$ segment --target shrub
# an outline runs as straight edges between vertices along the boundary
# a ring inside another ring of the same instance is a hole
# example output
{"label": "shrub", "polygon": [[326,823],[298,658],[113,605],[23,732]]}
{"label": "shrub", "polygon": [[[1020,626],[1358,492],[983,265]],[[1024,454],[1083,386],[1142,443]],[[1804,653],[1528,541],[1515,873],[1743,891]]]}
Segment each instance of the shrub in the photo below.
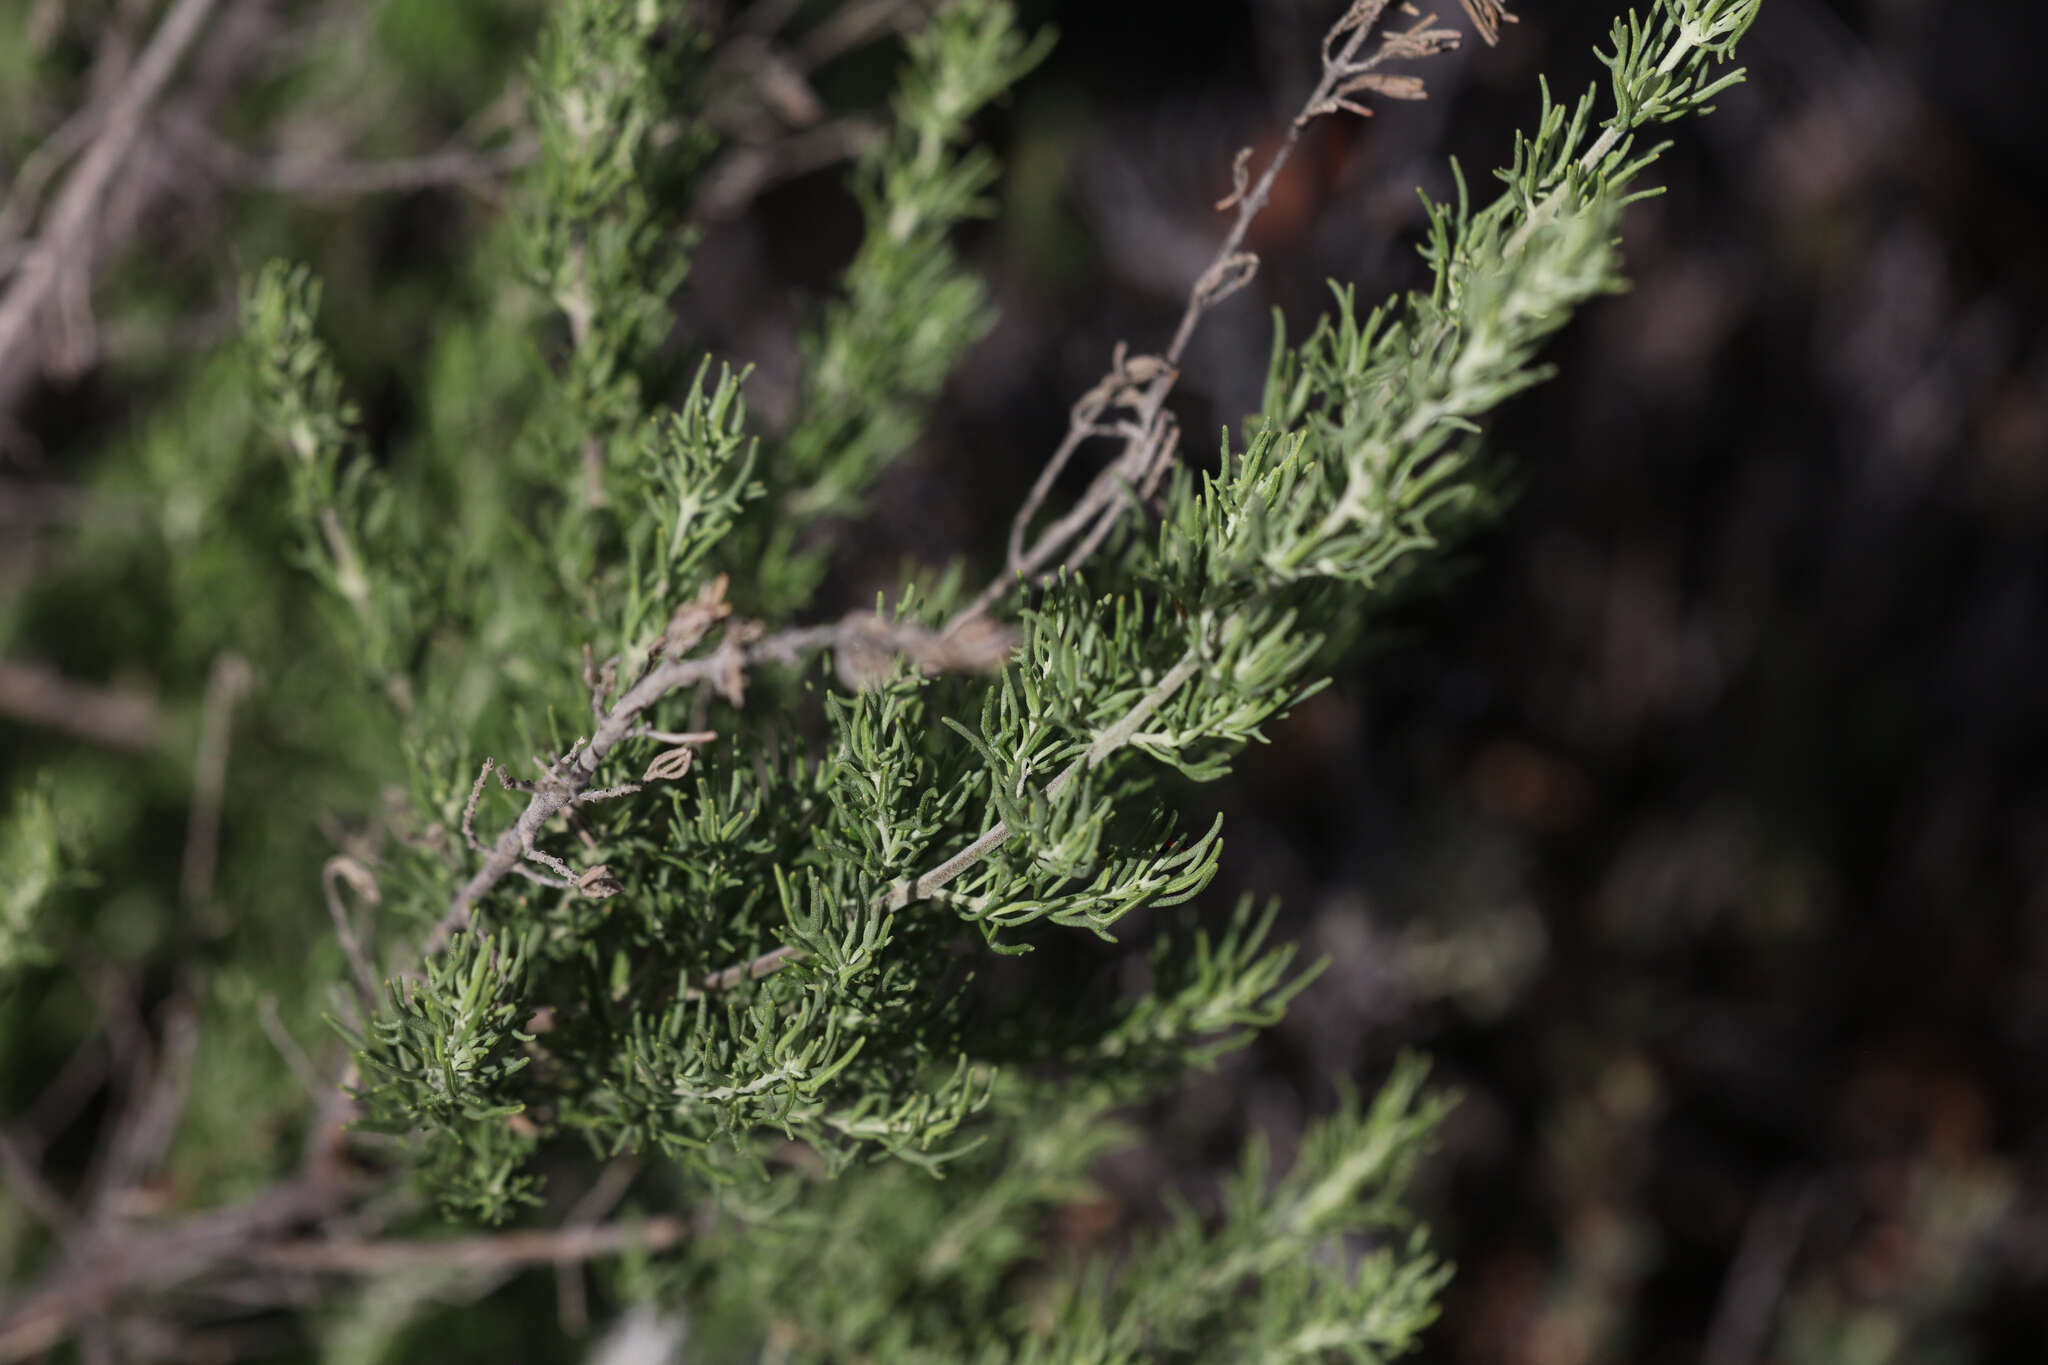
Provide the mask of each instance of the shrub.
{"label": "shrub", "polygon": [[[992,581],[919,572],[872,610],[815,620],[834,535],[916,438],[939,388],[993,321],[985,289],[951,246],[998,176],[972,127],[1047,51],[1001,0],[951,0],[911,33],[889,120],[852,173],[865,233],[835,297],[817,312],[787,417],[750,415],[746,376],[677,342],[672,299],[692,266],[688,206],[731,188],[716,112],[739,65],[681,5],[571,0],[552,6],[528,76],[535,163],[434,324],[413,440],[378,451],[323,331],[320,284],[303,265],[264,266],[242,296],[242,344],[210,362],[105,478],[148,502],[147,526],[86,534],[10,625],[33,640],[82,602],[128,592],[157,609],[117,626],[211,687],[195,713],[202,753],[219,753],[231,715],[257,750],[208,818],[281,829],[279,846],[214,872],[199,820],[179,897],[83,878],[183,773],[133,780],[106,758],[55,753],[10,820],[0,934],[13,1066],[60,1004],[48,981],[67,912],[112,956],[173,962],[188,977],[93,1170],[42,1174],[15,1141],[16,1204],[49,1227],[11,1253],[42,1272],[0,1315],[0,1358],[21,1358],[118,1309],[146,1325],[286,1309],[339,1357],[391,1356],[434,1296],[478,1297],[517,1266],[605,1257],[615,1298],[687,1315],[693,1360],[1381,1360],[1415,1343],[1447,1274],[1402,1203],[1444,1105],[1407,1059],[1368,1103],[1345,1099],[1277,1176],[1255,1146],[1213,1217],[1184,1211],[1111,1253],[1054,1249],[1047,1218],[1086,1195],[1093,1163],[1134,1136],[1114,1115],[1276,1019],[1314,974],[1250,904],[1209,933],[1180,919],[1217,870],[1221,822],[1185,814],[1352,646],[1359,610],[1419,577],[1497,501],[1478,419],[1543,376],[1539,348],[1583,304],[1620,286],[1616,224],[1660,152],[1642,132],[1708,107],[1757,0],[1667,0],[1614,26],[1609,90],[1542,106],[1491,197],[1429,205],[1424,289],[1365,310],[1347,285],[1299,342],[1276,328],[1261,410],[1196,452],[1168,406],[1190,336],[1259,269],[1244,240],[1303,126],[1423,92],[1405,66],[1457,43],[1458,32],[1356,0],[1325,35],[1321,80],[1273,155],[1232,165],[1228,231],[1164,348],[1115,354],[1016,515]],[[1136,912],[1160,916],[1149,984],[1129,998],[1090,1000],[997,961],[1078,930],[1109,938]],[[114,1240],[112,1219],[167,1161],[191,1210]],[[340,1083],[299,1051],[323,1008],[348,1042]],[[362,812],[329,856],[305,834],[319,809]],[[287,1167],[254,1119],[304,1130],[305,1161]],[[567,1209],[557,1191],[596,1162],[595,1200]],[[305,1103],[279,1100],[280,1055],[308,1074]],[[1489,42],[1506,16],[1495,0],[1465,0]]]}

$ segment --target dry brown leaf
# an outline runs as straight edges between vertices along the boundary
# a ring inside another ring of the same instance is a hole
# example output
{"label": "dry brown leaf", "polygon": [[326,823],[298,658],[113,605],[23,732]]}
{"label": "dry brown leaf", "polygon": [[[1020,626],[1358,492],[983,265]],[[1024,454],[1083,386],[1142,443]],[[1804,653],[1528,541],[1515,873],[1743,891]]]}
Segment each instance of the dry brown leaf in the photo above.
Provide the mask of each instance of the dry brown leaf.
{"label": "dry brown leaf", "polygon": [[1501,24],[1518,22],[1518,17],[1508,12],[1502,0],[1461,0],[1462,5],[1482,40],[1489,45],[1497,45]]}
{"label": "dry brown leaf", "polygon": [[695,597],[676,608],[666,628],[662,649],[665,656],[673,658],[686,653],[700,642],[714,625],[731,614],[733,607],[724,599],[729,581],[726,575],[720,574],[703,586]]}
{"label": "dry brown leaf", "polygon": [[667,750],[656,756],[648,765],[641,779],[642,783],[660,780],[677,780],[688,774],[692,767],[694,759],[694,749],[686,745]]}

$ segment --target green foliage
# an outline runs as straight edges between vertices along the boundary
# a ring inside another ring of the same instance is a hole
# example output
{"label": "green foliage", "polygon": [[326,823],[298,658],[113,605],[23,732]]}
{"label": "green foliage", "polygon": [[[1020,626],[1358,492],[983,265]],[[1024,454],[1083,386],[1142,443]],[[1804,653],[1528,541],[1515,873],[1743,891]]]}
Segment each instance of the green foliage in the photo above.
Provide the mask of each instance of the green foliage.
{"label": "green foliage", "polygon": [[879,470],[914,444],[926,409],[966,349],[983,336],[994,321],[981,280],[961,264],[949,240],[961,223],[989,214],[986,193],[999,174],[993,157],[969,143],[972,118],[1035,68],[1051,47],[1049,31],[1029,38],[1017,31],[1010,6],[997,0],[967,0],[942,6],[928,27],[914,35],[894,106],[894,131],[861,159],[852,183],[866,224],[862,243],[843,277],[844,296],[826,307],[821,326],[806,338],[797,419],[769,462],[773,517],[757,564],[761,611],[780,614],[802,606],[825,572],[823,554],[801,548],[800,533],[816,518],[852,516]]}
{"label": "green foliage", "polygon": [[42,921],[63,891],[90,882],[75,866],[76,850],[68,846],[48,779],[18,789],[4,825],[0,825],[0,982],[19,968],[47,965],[54,957],[48,946],[50,932]]}
{"label": "green foliage", "polygon": [[392,640],[404,627],[393,615],[400,590],[392,574],[375,576],[387,588],[377,594],[360,545],[362,530],[384,520],[389,508],[371,465],[354,446],[353,433],[361,415],[343,396],[340,376],[314,328],[321,290],[305,268],[273,263],[260,273],[242,300],[246,334],[254,362],[258,420],[279,437],[290,456],[290,508],[304,545],[296,561],[352,609],[368,666],[379,676],[393,669]]}
{"label": "green foliage", "polygon": [[[1043,1222],[1087,1193],[1090,1164],[1129,1136],[1108,1116],[1271,1024],[1313,977],[1246,902],[1213,934],[1185,911],[1162,918],[1148,991],[1045,1015],[991,993],[977,974],[1075,928],[1112,941],[1136,913],[1185,906],[1209,887],[1222,852],[1221,822],[1181,811],[1310,692],[1337,624],[1428,566],[1489,502],[1477,420],[1545,376],[1538,349],[1584,303],[1620,287],[1616,223],[1660,149],[1636,149],[1636,130],[1704,109],[1757,0],[1666,0],[1614,29],[1612,113],[1593,136],[1597,97],[1543,108],[1490,203],[1429,206],[1430,287],[1362,313],[1349,286],[1300,345],[1276,336],[1262,410],[1199,478],[1180,464],[1096,559],[1058,573],[1018,605],[1015,644],[992,678],[934,661],[954,592],[908,590],[868,623],[904,660],[843,688],[813,658],[850,649],[843,623],[771,635],[819,586],[831,521],[857,515],[879,472],[917,439],[929,401],[991,320],[985,291],[949,244],[997,176],[970,125],[1045,55],[1002,0],[952,0],[909,40],[892,126],[853,173],[866,231],[835,299],[820,305],[787,429],[751,420],[739,375],[670,334],[692,240],[677,224],[712,148],[708,38],[677,3],[574,0],[552,7],[528,80],[540,157],[418,378],[419,427],[397,451],[371,451],[306,267],[267,266],[243,294],[245,376],[199,389],[234,436],[207,470],[188,431],[145,483],[169,488],[158,542],[189,546],[238,495],[260,501],[215,565],[287,556],[305,576],[246,594],[278,619],[302,620],[309,585],[325,606],[301,749],[358,776],[340,807],[367,812],[366,787],[402,776],[376,817],[374,999],[330,998],[356,1067],[351,1094],[360,1128],[402,1140],[397,1170],[459,1219],[530,1217],[567,1152],[657,1157],[675,1200],[717,1216],[649,1285],[689,1297],[734,1353],[901,1361],[1384,1360],[1415,1342],[1446,1276],[1400,1204],[1444,1106],[1406,1063],[1366,1107],[1346,1099],[1277,1179],[1255,1146],[1215,1218],[1184,1211],[1119,1255],[1050,1256]],[[0,968],[36,962],[39,905],[66,875],[47,799],[21,798],[1,849]],[[288,868],[237,886],[305,938],[324,923],[303,837]],[[215,1001],[247,1011],[249,978],[226,972]],[[257,772],[259,795],[311,762]],[[251,456],[251,423],[281,460]],[[396,1325],[411,1307],[363,1310]]]}
{"label": "green foliage", "polygon": [[1136,1248],[1112,1284],[1084,1275],[1062,1287],[1066,1320],[1057,1335],[1066,1358],[1106,1360],[1382,1360],[1405,1351],[1435,1316],[1434,1300],[1448,1273],[1427,1254],[1419,1235],[1383,1241],[1369,1252],[1347,1249],[1346,1239],[1384,1234],[1408,1222],[1400,1204],[1410,1178],[1446,1108],[1446,1101],[1420,1099],[1423,1069],[1412,1061],[1395,1070],[1370,1108],[1362,1113],[1348,1094],[1335,1115],[1307,1130],[1292,1168],[1277,1181],[1270,1178],[1263,1144],[1251,1143],[1240,1174],[1225,1190],[1220,1223],[1182,1211],[1164,1232]]}
{"label": "green foliage", "polygon": [[530,74],[541,153],[530,202],[517,227],[518,260],[525,282],[562,313],[571,345],[557,372],[556,421],[537,424],[542,457],[568,494],[586,458],[596,467],[582,501],[601,502],[608,447],[629,438],[644,416],[639,380],[670,328],[669,298],[687,274],[690,237],[663,220],[657,204],[676,191],[707,149],[709,133],[682,104],[692,89],[691,68],[705,43],[690,30],[659,35],[669,21],[659,8],[579,1],[555,7]]}
{"label": "green foliage", "polygon": [[1220,1220],[1178,1208],[1168,1224],[1139,1238],[1112,1275],[1101,1259],[1044,1264],[1040,1226],[1051,1213],[1095,1198],[1090,1166],[1136,1137],[1112,1118],[1101,1093],[1012,1095],[999,1104],[1001,1138],[952,1167],[942,1184],[898,1167],[825,1183],[790,1178],[767,1208],[727,1209],[693,1251],[687,1284],[708,1314],[709,1360],[742,1358],[719,1348],[769,1335],[792,1361],[1055,1362],[1385,1360],[1406,1350],[1435,1316],[1434,1300],[1448,1274],[1408,1232],[1402,1198],[1447,1102],[1422,1098],[1423,1067],[1410,1060],[1397,1069],[1373,1104],[1363,1111],[1347,1096],[1335,1115],[1309,1128],[1293,1166],[1276,1179],[1256,1142],[1226,1190]]}
{"label": "green foliage", "polygon": [[707,563],[731,533],[747,505],[763,496],[753,477],[757,446],[746,434],[746,409],[739,378],[723,370],[715,387],[706,389],[706,362],[675,409],[649,422],[641,431],[632,462],[617,478],[621,505],[639,510],[625,528],[616,638],[622,649],[622,662],[635,665],[648,658],[661,639],[673,603],[700,580]]}

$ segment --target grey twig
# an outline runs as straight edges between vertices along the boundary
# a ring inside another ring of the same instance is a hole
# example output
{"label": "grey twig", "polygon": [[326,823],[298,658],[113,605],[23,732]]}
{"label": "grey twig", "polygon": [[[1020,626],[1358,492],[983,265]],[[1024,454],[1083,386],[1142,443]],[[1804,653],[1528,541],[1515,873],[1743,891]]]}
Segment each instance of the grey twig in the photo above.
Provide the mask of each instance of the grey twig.
{"label": "grey twig", "polygon": [[492,1270],[517,1266],[584,1261],[630,1249],[660,1251],[680,1243],[688,1227],[683,1219],[661,1215],[638,1222],[519,1231],[458,1238],[427,1240],[327,1238],[260,1244],[239,1259],[267,1268],[372,1275],[427,1269]]}
{"label": "grey twig", "polygon": [[135,689],[99,687],[67,679],[53,669],[26,662],[0,662],[0,714],[21,722],[61,730],[83,740],[118,749],[143,750],[157,746],[166,728],[154,697]]}
{"label": "grey twig", "polygon": [[475,811],[486,782],[495,767],[495,760],[486,757],[474,782],[461,819],[461,831],[467,846],[475,852],[490,852],[475,836],[473,826]]}
{"label": "grey twig", "polygon": [[805,36],[796,46],[803,70],[813,70],[901,24],[917,7],[906,0],[864,0],[838,10],[823,24]]}
{"label": "grey twig", "polygon": [[1809,1184],[1794,1191],[1781,1185],[1767,1193],[1749,1218],[1738,1253],[1732,1264],[1700,1358],[1703,1365],[1752,1365],[1761,1358],[1785,1281],[1818,1203],[1816,1186]]}
{"label": "grey twig", "polygon": [[257,1013],[258,1021],[268,1039],[309,1095],[318,1101],[325,1093],[326,1081],[303,1048],[289,1030],[280,1016],[274,995],[266,993],[258,1000]]}
{"label": "grey twig", "polygon": [[152,37],[121,92],[108,109],[98,133],[60,192],[47,223],[23,259],[0,304],[0,366],[28,342],[34,325],[63,276],[71,256],[91,240],[93,223],[103,195],[135,146],[150,111],[214,9],[218,0],[177,0]]}
{"label": "grey twig", "polygon": [[[449,907],[421,947],[422,958],[431,958],[442,950],[453,935],[468,929],[475,905],[528,856],[541,829],[559,811],[592,790],[598,770],[617,745],[633,735],[645,713],[673,691],[704,681],[730,681],[758,662],[794,660],[806,650],[831,642],[833,628],[810,628],[747,641],[743,632],[728,630],[725,640],[707,656],[662,659],[644,672],[612,706],[587,743],[572,758],[555,763],[544,780],[535,784],[527,808],[489,849],[483,866],[457,891]],[[464,821],[465,836],[481,849],[470,828],[476,792],[481,790],[481,773]]]}
{"label": "grey twig", "polygon": [[197,1043],[197,1005],[188,993],[180,992],[164,1005],[159,1040],[146,1058],[138,1060],[138,1082],[132,1089],[97,1168],[87,1182],[91,1191],[87,1220],[96,1225],[118,1210],[120,1199],[141,1184],[161,1162],[173,1138],[189,1092],[191,1066]]}
{"label": "grey twig", "polygon": [[[858,656],[879,640],[928,671],[987,670],[1007,655],[1008,638],[951,640],[909,624],[880,622],[870,614],[857,613],[831,625],[795,628],[764,637],[754,626],[728,627],[723,641],[707,655],[680,658],[657,655],[603,716],[592,735],[552,764],[544,764],[541,780],[522,784],[499,773],[501,785],[530,794],[526,808],[492,845],[486,846],[473,833],[474,806],[493,763],[480,772],[464,814],[463,833],[472,848],[487,855],[483,866],[458,890],[449,907],[422,945],[421,959],[433,957],[470,924],[475,905],[508,874],[528,874],[524,861],[540,862],[585,891],[611,884],[608,878],[585,886],[583,875],[534,846],[547,821],[569,806],[628,793],[639,784],[600,789],[593,787],[599,769],[621,742],[644,736],[671,742],[696,740],[695,735],[654,730],[641,723],[646,713],[672,692],[708,683],[735,700],[750,669],[765,663],[792,664],[819,648],[829,647]],[[417,979],[417,968],[405,978]]]}
{"label": "grey twig", "polygon": [[691,217],[706,223],[730,220],[770,186],[860,155],[880,138],[882,129],[871,120],[850,115],[758,144],[740,144],[727,153],[709,172],[691,207]]}
{"label": "grey twig", "polygon": [[88,143],[102,125],[103,109],[97,105],[89,105],[69,116],[33,151],[21,163],[0,203],[0,243],[6,243],[25,232],[34,215],[43,189],[63,165]]}
{"label": "grey twig", "polygon": [[0,1126],[0,1174],[18,1202],[32,1215],[65,1240],[70,1240],[76,1230],[74,1215],[63,1197],[46,1181],[37,1168],[40,1147],[18,1139],[11,1129]]}
{"label": "grey twig", "polygon": [[324,897],[335,934],[347,958],[358,997],[366,1013],[375,1011],[377,999],[377,978],[368,955],[341,900],[340,883],[345,881],[365,903],[373,906],[382,902],[375,876],[359,860],[345,855],[337,855],[328,859],[321,870]]}
{"label": "grey twig", "polygon": [[217,660],[211,672],[203,701],[201,729],[181,877],[181,898],[188,907],[198,905],[211,893],[217,854],[234,706],[254,682],[250,666],[237,655],[227,654]]}
{"label": "grey twig", "polygon": [[[587,1228],[597,1223],[624,1197],[640,1170],[640,1162],[622,1156],[609,1162],[593,1185],[570,1210],[564,1222],[567,1228]],[[554,1263],[558,1320],[565,1334],[571,1337],[580,1337],[587,1331],[589,1323],[586,1287],[581,1261],[564,1259]]]}
{"label": "grey twig", "polygon": [[668,731],[645,726],[637,728],[628,734],[627,738],[650,738],[675,746],[690,746],[714,742],[718,737],[718,732],[709,730],[685,732]]}
{"label": "grey twig", "polygon": [[[1061,547],[1086,531],[1070,567],[1096,552],[1127,508],[1151,495],[1177,442],[1177,429],[1163,409],[1193,333],[1208,310],[1249,281],[1258,261],[1240,248],[1252,222],[1263,209],[1307,122],[1334,107],[1331,100],[1385,59],[1412,54],[1412,35],[1394,35],[1377,54],[1358,56],[1388,0],[1357,0],[1325,37],[1323,75],[1257,180],[1247,183],[1247,158],[1240,154],[1233,167],[1235,219],[1209,265],[1192,286],[1171,344],[1162,356],[1130,358],[1120,344],[1107,375],[1074,406],[1068,432],[1035,483],[1012,526],[1005,570],[949,622],[939,638],[948,638],[980,618],[1020,577],[1036,573]],[[1103,414],[1119,407],[1134,410],[1134,419],[1113,428],[1126,440],[1123,452],[1099,473],[1078,505],[1027,549],[1026,531],[1065,464],[1087,438],[1100,433]],[[1200,670],[1200,656],[1191,650],[1118,722],[1098,735],[1088,752],[1055,777],[1044,792],[1050,800],[1129,741],[1151,715]],[[897,883],[884,902],[893,911],[932,895],[1008,841],[1013,831],[1000,820],[971,843],[922,876]],[[709,974],[694,983],[693,994],[725,989],[767,975],[803,958],[803,950],[785,944],[747,961]]]}
{"label": "grey twig", "polygon": [[421,156],[382,161],[359,161],[325,155],[257,154],[235,146],[195,119],[182,119],[171,124],[171,134],[180,148],[221,179],[310,198],[351,197],[453,186],[488,195],[506,177],[532,164],[538,156],[538,141],[526,135],[485,150],[455,144]]}
{"label": "grey twig", "polygon": [[[1065,564],[1075,569],[1093,555],[1133,503],[1124,490],[1155,482],[1163,473],[1153,458],[1174,443],[1163,426],[1164,408],[1193,335],[1208,312],[1250,282],[1259,266],[1257,256],[1242,249],[1251,225],[1266,206],[1278,176],[1293,155],[1304,127],[1321,115],[1338,111],[1367,112],[1351,97],[1373,86],[1375,69],[1387,61],[1424,56],[1456,45],[1457,32],[1424,26],[1386,36],[1376,52],[1360,54],[1390,0],[1356,0],[1324,36],[1322,75],[1256,180],[1249,178],[1249,152],[1241,151],[1232,164],[1233,191],[1217,205],[1236,214],[1210,261],[1191,286],[1172,340],[1161,356],[1140,358],[1149,368],[1141,374],[1119,345],[1109,374],[1075,406],[1068,432],[1047,463],[1013,523],[1006,563],[995,579],[948,623],[947,634],[982,616],[1020,578],[1036,575],[1085,529],[1089,532]],[[1104,434],[1097,421],[1108,407],[1128,408],[1134,417],[1112,429],[1124,439],[1123,450],[1099,472],[1077,505],[1026,550],[1026,533],[1060,472],[1087,438]],[[1490,17],[1503,14],[1496,0],[1467,0],[1468,11],[1476,5]]]}
{"label": "grey twig", "polygon": [[37,1157],[53,1137],[63,1132],[77,1117],[85,1105],[107,1080],[110,1069],[110,1049],[105,1036],[94,1034],[76,1049],[19,1120],[17,1136],[25,1129],[36,1144],[32,1155]]}
{"label": "grey twig", "polygon": [[160,1292],[198,1280],[295,1226],[330,1215],[349,1204],[364,1186],[323,1172],[284,1182],[241,1204],[192,1216],[157,1231],[138,1231],[96,1245],[94,1256],[64,1266],[25,1293],[0,1307],[0,1365],[36,1357],[57,1344],[79,1323],[99,1319],[143,1293]]}
{"label": "grey twig", "polygon": [[[1201,669],[1201,657],[1192,649],[1116,723],[1100,733],[1087,750],[1052,779],[1043,792],[1048,801],[1056,801],[1083,773],[1100,765],[1132,739],[1146,721]],[[1006,821],[1001,820],[942,863],[916,878],[898,882],[881,902],[891,911],[901,910],[916,901],[929,898],[1010,840],[1012,832]],[[701,977],[694,985],[692,995],[722,990],[768,975],[806,956],[801,948],[783,944],[750,960]]]}

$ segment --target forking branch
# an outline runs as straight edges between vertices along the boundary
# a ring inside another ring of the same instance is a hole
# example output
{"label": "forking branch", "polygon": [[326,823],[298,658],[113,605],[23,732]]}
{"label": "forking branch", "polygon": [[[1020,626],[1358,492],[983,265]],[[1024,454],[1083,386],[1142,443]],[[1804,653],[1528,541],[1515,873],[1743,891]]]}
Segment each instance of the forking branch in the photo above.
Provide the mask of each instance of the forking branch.
{"label": "forking branch", "polygon": [[[1039,475],[1011,525],[1005,569],[946,624],[943,637],[965,630],[1019,583],[1038,573],[1078,536],[1083,539],[1063,567],[1076,570],[1097,550],[1125,514],[1151,496],[1175,456],[1179,425],[1164,408],[1179,374],[1178,366],[1206,313],[1252,281],[1258,258],[1241,249],[1251,225],[1269,201],[1274,184],[1310,121],[1341,109],[1362,114],[1351,98],[1384,62],[1428,56],[1457,46],[1460,34],[1423,17],[1409,29],[1383,35],[1376,51],[1360,56],[1387,6],[1387,0],[1357,0],[1331,28],[1322,43],[1322,75],[1255,182],[1248,179],[1249,148],[1240,151],[1232,164],[1233,192],[1218,208],[1235,208],[1235,217],[1209,263],[1191,287],[1172,340],[1162,355],[1130,357],[1120,344],[1108,373],[1072,409],[1068,431]],[[1087,751],[1048,782],[1043,794],[1049,802],[1118,750],[1202,667],[1200,652],[1191,650],[1117,722],[1100,732]],[[1121,435],[1123,450],[1097,475],[1077,504],[1027,547],[1028,532],[1061,472],[1088,438]],[[921,876],[895,884],[885,901],[892,913],[936,893],[1012,838],[1009,822],[998,820],[976,839]],[[726,989],[803,960],[803,949],[787,944],[704,976],[693,985],[696,993]],[[1126,421],[1104,424],[1104,415],[1121,408],[1132,412]],[[1493,31],[1482,26],[1482,36],[1493,42]]]}
{"label": "forking branch", "polygon": [[[1013,521],[1003,570],[946,625],[947,634],[963,628],[998,602],[1019,578],[1036,579],[1062,550],[1082,538],[1063,566],[1075,570],[1087,562],[1129,510],[1150,498],[1177,452],[1178,423],[1165,409],[1189,344],[1208,313],[1251,282],[1259,266],[1257,255],[1242,249],[1250,227],[1267,205],[1277,179],[1294,154],[1304,129],[1318,117],[1341,111],[1369,114],[1354,97],[1368,90],[1402,99],[1421,98],[1421,81],[1412,77],[1394,79],[1375,74],[1387,62],[1422,58],[1458,47],[1462,35],[1421,15],[1409,29],[1383,34],[1375,51],[1360,55],[1387,9],[1390,0],[1356,0],[1323,37],[1322,74],[1254,182],[1248,177],[1252,148],[1241,148],[1231,166],[1233,189],[1216,207],[1235,211],[1230,227],[1191,287],[1172,338],[1162,354],[1131,357],[1120,344],[1108,372],[1073,407],[1067,431],[1041,471]],[[1101,469],[1073,507],[1027,545],[1028,533],[1060,475],[1086,441],[1100,437],[1122,437],[1122,450]],[[1482,21],[1482,14],[1508,17],[1495,0],[1463,0],[1486,42],[1496,41],[1497,24]],[[1122,410],[1130,416],[1105,423],[1105,414]]]}
{"label": "forking branch", "polygon": [[[1078,536],[1081,544],[1064,566],[1077,569],[1096,551],[1136,500],[1151,495],[1175,455],[1179,426],[1164,409],[1186,350],[1206,314],[1251,281],[1258,259],[1240,248],[1309,121],[1346,108],[1362,80],[1387,61],[1421,57],[1455,47],[1460,35],[1423,20],[1407,30],[1383,35],[1375,51],[1360,55],[1386,7],[1385,0],[1359,0],[1333,26],[1324,40],[1321,76],[1255,182],[1247,180],[1248,153],[1240,153],[1233,166],[1234,191],[1224,204],[1236,213],[1211,262],[1192,285],[1173,338],[1162,356],[1129,357],[1120,346],[1109,374],[1074,406],[1068,432],[1040,474],[1011,527],[1007,569],[946,624],[938,639],[951,640],[988,612],[1021,578],[1038,572]],[[709,656],[657,662],[620,698],[588,742],[556,761],[513,826],[506,830],[423,944],[422,957],[431,957],[470,924],[474,906],[493,886],[532,859],[533,841],[550,818],[572,802],[589,799],[599,766],[646,712],[672,691],[715,678],[737,678],[757,662],[791,662],[801,651],[830,643],[829,627],[747,639],[728,638]],[[1123,451],[1098,474],[1078,504],[1027,547],[1027,532],[1065,466],[1087,438],[1107,434],[1123,436]],[[1100,765],[1200,669],[1200,659],[1190,653],[1092,747],[1048,784],[1045,795],[1054,800],[1084,771]],[[941,889],[1013,837],[1007,822],[1000,820],[944,862],[891,890],[887,908],[896,911]],[[716,991],[764,976],[802,958],[802,950],[786,944],[700,978],[694,991]],[[1132,411],[1131,419],[1105,427],[1102,417],[1118,407]]]}

